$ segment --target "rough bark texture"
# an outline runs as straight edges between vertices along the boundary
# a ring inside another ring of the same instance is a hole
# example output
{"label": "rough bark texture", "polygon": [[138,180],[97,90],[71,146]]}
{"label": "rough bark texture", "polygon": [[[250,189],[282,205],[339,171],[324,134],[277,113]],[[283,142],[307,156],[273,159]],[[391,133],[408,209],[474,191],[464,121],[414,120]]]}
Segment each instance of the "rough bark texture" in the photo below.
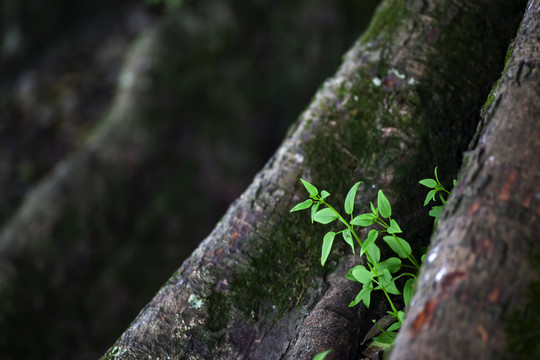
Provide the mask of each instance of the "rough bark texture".
{"label": "rough bark texture", "polygon": [[538,357],[539,282],[540,182],[540,0],[530,0],[517,37],[509,48],[509,57],[502,76],[490,95],[486,105],[480,131],[471,151],[467,152],[459,182],[448,203],[433,239],[406,322],[399,335],[391,359],[532,359]]}
{"label": "rough bark texture", "polygon": [[[346,306],[359,288],[342,278],[348,266],[360,260],[337,254],[332,255],[326,268],[320,269],[319,249],[323,228],[311,225],[307,217],[288,214],[291,206],[305,197],[297,178],[303,177],[335,194],[344,194],[357,179],[363,179],[357,209],[367,208],[379,186],[392,198],[396,214],[404,228],[416,229],[405,234],[410,240],[428,236],[430,223],[416,220],[421,212],[421,189],[415,185],[420,176],[430,174],[436,164],[442,166],[441,173],[454,174],[461,160],[460,155],[473,134],[477,121],[477,111],[501,68],[506,47],[519,21],[524,2],[492,1],[410,1],[384,1],[369,29],[347,54],[343,64],[335,76],[324,84],[275,155],[210,234],[161,289],[104,357],[117,359],[152,358],[190,359],[310,359],[321,350],[335,349],[328,359],[352,359],[358,357],[360,340],[374,316],[384,310],[374,304],[370,314],[364,307],[351,309]],[[344,195],[334,195],[332,202],[341,205]],[[374,78],[382,80],[379,87]]]}

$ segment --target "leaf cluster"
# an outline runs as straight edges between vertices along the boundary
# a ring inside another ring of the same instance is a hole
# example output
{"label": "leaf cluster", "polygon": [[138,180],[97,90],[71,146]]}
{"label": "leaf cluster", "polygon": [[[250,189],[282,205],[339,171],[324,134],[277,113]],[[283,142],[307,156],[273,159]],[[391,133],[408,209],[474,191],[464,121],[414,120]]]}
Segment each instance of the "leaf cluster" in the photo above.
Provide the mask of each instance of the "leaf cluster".
{"label": "leaf cluster", "polygon": [[[390,295],[402,295],[406,306],[410,300],[416,275],[411,273],[398,274],[402,268],[402,259],[407,259],[410,263],[409,267],[418,270],[419,264],[413,256],[410,244],[404,239],[397,235],[403,232],[396,220],[392,218],[392,206],[382,190],[377,191],[377,205],[370,203],[370,212],[354,216],[355,199],[360,182],[355,183],[350,189],[345,199],[344,208],[348,220],[326,201],[331,194],[324,190],[320,191],[306,180],[300,179],[309,194],[309,198],[293,207],[290,212],[305,210],[311,208],[311,221],[323,224],[328,224],[338,220],[344,225],[343,231],[328,231],[323,237],[321,256],[321,265],[324,266],[327,260],[336,236],[340,234],[345,242],[351,247],[352,253],[356,254],[356,246],[360,247],[360,256],[365,254],[367,260],[366,265],[358,265],[350,269],[346,277],[350,280],[362,283],[362,289],[349,305],[354,306],[361,302],[368,308],[370,305],[372,292],[378,290],[384,292],[393,310],[388,312],[399,321],[392,325],[386,337],[392,338],[391,333],[398,329],[401,325],[404,313],[396,309]],[[376,242],[380,237],[397,256],[381,260],[381,250]],[[363,227],[372,227],[364,240],[360,239],[354,226]],[[401,291],[397,287],[396,280],[403,276],[409,277]],[[384,341],[384,337],[378,341]]]}
{"label": "leaf cluster", "polygon": [[[346,278],[362,284],[362,289],[348,306],[352,307],[362,302],[366,307],[370,307],[372,291],[382,291],[385,295],[392,311],[387,311],[396,321],[385,330],[375,321],[375,325],[381,330],[382,334],[373,338],[373,343],[382,348],[387,349],[392,345],[405,316],[405,312],[397,309],[390,295],[402,296],[405,307],[409,305],[414,289],[417,273],[421,265],[413,256],[410,244],[400,236],[403,232],[397,221],[392,216],[392,206],[382,190],[378,190],[376,206],[370,201],[370,212],[354,215],[355,199],[360,182],[355,183],[348,192],[343,205],[345,213],[345,218],[325,200],[332,194],[325,190],[320,191],[313,185],[304,179],[300,180],[310,196],[295,206],[289,211],[293,212],[310,209],[311,223],[317,222],[323,224],[329,224],[337,220],[343,225],[343,229],[339,231],[328,231],[323,237],[321,253],[321,266],[325,265],[333,245],[336,236],[340,235],[351,248],[352,252],[356,255],[356,246],[360,247],[360,256],[365,255],[366,259],[365,265],[356,265],[348,271]],[[440,183],[436,167],[434,171],[435,179],[428,178],[421,180],[420,184],[430,189],[424,201],[424,206],[432,201],[436,201],[436,195],[440,198],[442,205],[433,206],[429,214],[435,218],[435,224],[446,201],[443,196],[451,193]],[[392,250],[395,255],[386,259],[381,259],[381,251],[377,243],[379,237]],[[366,238],[361,241],[354,227],[369,227]],[[408,278],[400,291],[396,281],[402,277]],[[326,351],[317,355],[314,359],[323,359],[330,351]],[[401,271],[405,267],[413,270],[413,272]],[[420,259],[424,261],[425,255]]]}
{"label": "leaf cluster", "polygon": [[[424,203],[424,207],[432,201],[436,201],[437,193],[441,201],[442,205],[438,205],[432,206],[431,210],[429,211],[429,215],[435,218],[434,221],[436,225],[438,219],[443,208],[446,203],[446,199],[442,196],[442,192],[449,196],[450,192],[440,183],[438,176],[436,166],[434,173],[435,179],[429,178],[423,179],[419,181],[420,184],[430,189],[426,196]],[[453,183],[454,187],[456,182],[454,178]]]}

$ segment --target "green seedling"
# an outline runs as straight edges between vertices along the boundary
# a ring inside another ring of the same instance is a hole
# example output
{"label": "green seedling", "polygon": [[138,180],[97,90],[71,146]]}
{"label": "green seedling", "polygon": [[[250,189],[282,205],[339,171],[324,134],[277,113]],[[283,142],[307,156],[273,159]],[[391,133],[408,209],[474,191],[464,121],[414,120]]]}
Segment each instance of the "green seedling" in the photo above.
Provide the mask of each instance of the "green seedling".
{"label": "green seedling", "polygon": [[[331,251],[335,238],[340,235],[351,248],[352,252],[356,254],[357,243],[360,248],[360,256],[365,255],[366,259],[365,265],[358,265],[348,270],[346,278],[362,284],[362,289],[348,307],[353,307],[361,302],[369,309],[372,291],[383,291],[390,307],[388,313],[396,320],[386,330],[375,323],[381,330],[381,335],[374,337],[373,342],[385,349],[391,347],[404,320],[405,312],[397,309],[391,295],[402,297],[405,307],[409,305],[413,292],[417,273],[421,265],[413,255],[410,244],[400,236],[403,232],[397,221],[392,216],[392,206],[382,190],[377,191],[377,204],[370,203],[370,212],[354,215],[354,209],[356,194],[361,182],[355,183],[350,189],[345,199],[344,206],[345,217],[325,200],[332,194],[325,190],[320,191],[313,185],[304,179],[300,179],[310,197],[294,206],[290,211],[293,212],[310,209],[311,221],[323,224],[329,224],[337,221],[343,228],[338,231],[328,231],[323,237],[321,253],[321,266],[325,265]],[[423,179],[419,183],[431,189],[427,195],[424,205],[428,204],[440,192],[450,194],[439,181],[435,167],[435,179]],[[376,241],[381,238],[396,255],[385,259],[381,259],[381,251]],[[433,207],[430,213],[436,221],[445,202],[444,198],[439,194],[442,205]],[[370,227],[365,239],[361,240],[354,227]],[[403,277],[407,278],[400,290],[396,281]],[[323,359],[329,351],[318,354],[314,359]]]}
{"label": "green seedling", "polygon": [[[356,195],[360,182],[353,185],[347,194],[344,204],[345,218],[330,204],[326,200],[331,194],[325,190],[319,191],[315,186],[301,178],[302,183],[309,194],[309,198],[292,208],[290,212],[311,209],[311,221],[323,224],[329,224],[337,220],[342,224],[343,229],[339,231],[329,231],[324,235],[321,254],[321,266],[325,265],[336,237],[340,235],[351,248],[352,252],[356,253],[356,243],[360,246],[360,256],[365,254],[367,261],[365,265],[358,265],[350,269],[346,276],[349,280],[358,282],[362,284],[362,289],[349,305],[351,307],[361,302],[368,308],[370,304],[372,291],[382,291],[387,299],[392,310],[388,312],[398,321],[380,335],[376,341],[392,343],[404,317],[404,312],[397,309],[390,295],[401,295],[406,306],[409,303],[415,278],[420,265],[412,253],[410,244],[404,239],[398,235],[403,232],[398,223],[392,216],[392,209],[389,201],[381,189],[377,194],[377,207],[371,203],[371,212],[354,216],[354,206]],[[382,260],[380,248],[376,243],[380,237],[397,256]],[[371,227],[365,239],[361,240],[354,227]],[[402,277],[408,277],[401,291],[397,287],[396,280]],[[411,268],[414,272],[402,272],[397,275],[403,267]],[[408,262],[403,265],[402,260]]]}
{"label": "green seedling", "polygon": [[[427,178],[419,181],[420,184],[430,189],[424,201],[424,206],[428,205],[432,201],[436,201],[437,193],[442,204],[433,206],[429,212],[429,215],[435,218],[434,222],[435,226],[437,222],[444,205],[446,204],[446,199],[442,196],[442,192],[449,196],[450,192],[439,181],[436,167],[434,171],[435,179]],[[457,180],[453,179],[453,185],[455,186]]]}

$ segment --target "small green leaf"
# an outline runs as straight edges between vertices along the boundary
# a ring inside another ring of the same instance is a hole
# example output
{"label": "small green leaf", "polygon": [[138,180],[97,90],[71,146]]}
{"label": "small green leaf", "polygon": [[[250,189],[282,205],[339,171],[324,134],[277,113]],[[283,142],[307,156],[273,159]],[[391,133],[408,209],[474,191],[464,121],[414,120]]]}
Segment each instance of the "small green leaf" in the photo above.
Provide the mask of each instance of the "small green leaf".
{"label": "small green leaf", "polygon": [[392,276],[387,268],[386,268],[378,278],[382,287],[383,285],[385,289],[388,293],[396,295],[400,295],[400,291],[397,288],[395,284],[395,280]]}
{"label": "small green leaf", "polygon": [[355,269],[360,268],[360,267],[365,269],[366,268],[362,265],[358,265],[348,270],[348,271],[347,275],[345,277],[351,281],[357,281],[352,274],[352,273]]}
{"label": "small green leaf", "polygon": [[382,217],[387,218],[391,217],[391,208],[390,203],[384,194],[382,190],[378,190],[378,197],[377,201],[378,209]]}
{"label": "small green leaf", "polygon": [[374,263],[375,264],[379,263],[381,254],[380,249],[376,244],[372,244],[368,249],[366,252],[370,256]]}
{"label": "small green leaf", "polygon": [[405,283],[403,290],[403,297],[405,305],[406,306],[408,306],[410,302],[413,292],[413,287],[415,279],[411,278],[409,278]]}
{"label": "small green leaf", "polygon": [[314,221],[324,224],[327,224],[337,219],[337,216],[332,209],[328,208],[323,208],[325,209],[320,210],[316,213],[314,217]]}
{"label": "small green leaf", "polygon": [[387,331],[394,331],[398,330],[401,326],[401,323],[400,322],[396,322],[394,323],[388,327]]}
{"label": "small green leaf", "polygon": [[301,178],[300,179],[301,181],[304,186],[308,192],[311,196],[316,196],[318,195],[318,191],[316,187],[311,184],[307,181]]}
{"label": "small green leaf", "polygon": [[313,360],[321,360],[325,359],[326,356],[331,352],[333,351],[331,350],[327,350],[318,354],[314,357],[313,356]]}
{"label": "small green leaf", "polygon": [[447,204],[446,203],[446,200],[443,198],[441,194],[439,194],[440,199],[443,205]]}
{"label": "small green leaf", "polygon": [[330,194],[330,193],[325,190],[322,190],[321,192],[320,199],[323,200],[332,194]]}
{"label": "small green leaf", "polygon": [[385,260],[377,264],[377,270],[382,273],[386,268],[391,273],[397,272],[401,267],[401,261],[400,259],[395,257],[391,257],[391,258]]}
{"label": "small green leaf", "polygon": [[308,208],[313,204],[313,200],[312,199],[308,199],[304,201],[300,203],[299,203],[293,207],[290,211],[291,212],[293,212],[303,210]]}
{"label": "small green leaf", "polygon": [[399,311],[398,312],[398,316],[399,322],[400,320],[403,324],[405,317],[405,312],[401,310]]}
{"label": "small green leaf", "polygon": [[364,304],[368,309],[370,305],[370,296],[373,289],[373,286],[371,282],[363,285],[363,287],[356,297],[356,298],[347,306],[352,307],[356,305],[362,300]]}
{"label": "small green leaf", "polygon": [[421,257],[421,261],[423,264],[426,258],[427,254],[423,254]]}
{"label": "small green leaf", "polygon": [[346,197],[344,205],[345,211],[348,215],[353,213],[354,205],[355,200],[358,187],[359,186],[361,182],[356,182],[350,189]]}
{"label": "small green leaf", "polygon": [[368,233],[368,235],[366,239],[362,244],[360,256],[362,256],[370,247],[376,240],[378,235],[378,231],[373,229]]}
{"label": "small green leaf", "polygon": [[370,206],[373,214],[377,217],[378,217],[378,209],[376,208],[375,207],[372,202],[370,202]]}
{"label": "small green leaf", "polygon": [[394,341],[397,335],[397,333],[395,332],[385,332],[378,336],[373,338],[374,341],[379,342],[385,344],[393,344]]}
{"label": "small green leaf", "polygon": [[383,239],[397,255],[401,258],[406,258],[411,255],[412,251],[412,250],[408,242],[405,240],[396,236],[384,236]]}
{"label": "small green leaf", "polygon": [[351,246],[353,254],[355,254],[355,250],[353,238],[351,233],[350,229],[345,229],[342,233],[342,235],[344,239],[345,242]]}
{"label": "small green leaf", "polygon": [[356,281],[360,282],[364,284],[368,283],[372,281],[374,276],[372,272],[368,270],[363,266],[357,266],[359,267],[355,267],[352,271],[352,274]]}
{"label": "small green leaf", "polygon": [[387,231],[389,234],[402,233],[402,231],[397,222],[393,219],[390,220],[390,225]]}
{"label": "small green leaf", "polygon": [[334,238],[335,238],[336,233],[331,231],[327,233],[326,233],[323,239],[322,251],[321,256],[321,265],[324,266],[327,259],[331,250]]}
{"label": "small green leaf", "polygon": [[438,185],[439,183],[440,185],[440,182],[438,178],[438,174],[437,172],[438,168],[437,166],[434,170],[435,179]]}
{"label": "small green leaf", "polygon": [[437,192],[437,190],[430,190],[426,196],[424,203],[424,207],[425,206],[432,200],[435,200],[435,195]]}
{"label": "small green leaf", "polygon": [[433,206],[431,210],[429,211],[429,215],[433,217],[438,218],[442,210],[443,206]]}
{"label": "small green leaf", "polygon": [[320,202],[315,202],[312,207],[311,210],[311,220],[312,224],[314,222],[315,214],[317,213],[320,206]]}
{"label": "small green leaf", "polygon": [[363,214],[359,215],[352,219],[350,223],[353,225],[362,226],[368,226],[372,225],[375,222],[376,216],[370,213],[365,213],[367,214]]}
{"label": "small green leaf", "polygon": [[437,184],[437,183],[434,179],[428,178],[426,179],[420,180],[419,183],[424,186],[432,189],[436,188]]}

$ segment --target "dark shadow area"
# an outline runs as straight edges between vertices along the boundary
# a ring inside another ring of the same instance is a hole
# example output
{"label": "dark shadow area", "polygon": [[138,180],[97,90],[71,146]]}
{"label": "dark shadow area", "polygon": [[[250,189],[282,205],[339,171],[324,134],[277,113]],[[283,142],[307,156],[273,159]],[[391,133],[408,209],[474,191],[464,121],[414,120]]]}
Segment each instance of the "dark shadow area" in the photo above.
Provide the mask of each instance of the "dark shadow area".
{"label": "dark shadow area", "polygon": [[[151,297],[207,234],[277,148],[286,132],[325,78],[335,73],[343,54],[365,28],[378,1],[329,0],[231,1],[186,1],[172,13],[162,4],[148,6],[142,1],[56,1],[52,2],[1,0],[3,42],[0,59],[0,188],[3,196],[0,213],[4,242],[15,213],[39,184],[48,181],[64,162],[86,161],[94,166],[89,174],[93,187],[104,188],[99,197],[89,200],[81,193],[71,193],[69,187],[60,192],[58,202],[63,204],[61,217],[48,228],[37,232],[39,240],[25,239],[33,245],[10,252],[0,241],[0,260],[9,266],[0,270],[0,278],[9,279],[7,284],[0,282],[0,359],[94,359],[102,355]],[[123,69],[143,35],[156,30],[160,49],[141,65],[151,81],[146,92],[138,100],[141,120],[153,145],[142,161],[133,156],[133,166],[124,163],[121,171],[101,165],[99,157],[85,156],[88,142],[117,106],[112,100],[132,81]]]}

